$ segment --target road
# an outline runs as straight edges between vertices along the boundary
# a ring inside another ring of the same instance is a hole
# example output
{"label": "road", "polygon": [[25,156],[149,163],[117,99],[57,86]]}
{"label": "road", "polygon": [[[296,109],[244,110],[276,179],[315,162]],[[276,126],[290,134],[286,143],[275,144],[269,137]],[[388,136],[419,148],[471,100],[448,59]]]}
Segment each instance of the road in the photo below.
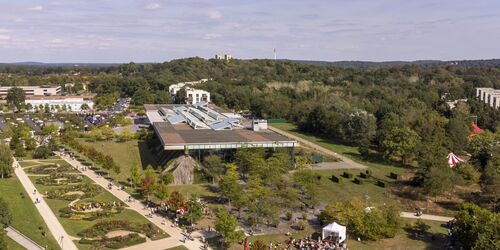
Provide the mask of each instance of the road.
{"label": "road", "polygon": [[94,171],[88,170],[82,171],[83,166],[76,160],[72,159],[68,156],[57,153],[59,156],[83,174],[108,191],[120,200],[127,204],[131,210],[135,211],[170,235],[169,238],[153,241],[148,241],[145,243],[125,248],[126,250],[163,249],[169,248],[182,245],[188,248],[188,249],[199,250],[203,245],[199,239],[199,233],[193,233],[195,240],[193,241],[186,241],[186,243],[181,242],[180,240],[183,236],[181,229],[175,226],[169,221],[160,216],[147,217],[146,214],[150,212],[144,209],[144,205],[139,201],[135,200],[131,202],[126,202],[130,195],[130,194],[122,190],[118,190],[114,185],[112,190],[108,190],[109,181],[102,177],[97,175]]}
{"label": "road", "polygon": [[42,250],[45,249],[30,239],[26,236],[22,234],[18,231],[11,227],[6,227],[8,228],[5,228],[7,236],[18,243],[20,245],[29,250]]}
{"label": "road", "polygon": [[366,165],[356,162],[347,157],[343,156],[312,142],[282,130],[271,126],[267,126],[270,130],[297,141],[301,144],[316,150],[324,154],[341,160],[341,162],[330,163],[339,166],[333,168],[356,169],[364,169],[368,168]]}
{"label": "road", "polygon": [[[13,165],[15,170],[15,174],[22,184],[31,200],[34,202],[37,197],[40,202],[36,206],[40,214],[47,225],[49,230],[55,238],[61,249],[66,250],[78,250],[72,239],[75,239],[69,235],[65,230],[59,221],[56,216],[42,197],[38,192],[34,193],[35,187],[29,178],[14,157]],[[28,220],[30,215],[26,215]]]}
{"label": "road", "polygon": [[423,214],[420,216],[416,216],[415,213],[409,212],[401,212],[400,215],[401,217],[408,218],[417,219],[428,220],[437,221],[446,222],[450,221],[454,219],[453,217],[440,216],[427,214]]}

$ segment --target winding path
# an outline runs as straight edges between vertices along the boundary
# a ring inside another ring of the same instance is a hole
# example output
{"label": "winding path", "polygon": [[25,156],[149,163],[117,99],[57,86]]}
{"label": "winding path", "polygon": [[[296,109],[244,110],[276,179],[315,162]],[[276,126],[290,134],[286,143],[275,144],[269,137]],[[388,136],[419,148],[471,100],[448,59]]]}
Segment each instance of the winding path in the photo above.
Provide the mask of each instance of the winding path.
{"label": "winding path", "polygon": [[183,236],[181,229],[173,225],[169,220],[165,220],[162,216],[155,215],[152,217],[147,217],[148,210],[144,210],[144,206],[140,201],[134,200],[131,202],[126,202],[130,194],[122,190],[118,190],[116,186],[113,186],[113,189],[109,190],[108,186],[111,182],[102,177],[97,175],[93,170],[87,170],[83,171],[81,170],[84,166],[79,162],[63,154],[57,153],[60,157],[71,165],[76,169],[109,192],[117,198],[127,204],[129,209],[134,210],[155,225],[170,235],[170,237],[164,239],[152,241],[148,241],[145,243],[125,248],[125,250],[166,249],[182,245],[189,249],[200,250],[203,246],[198,234],[193,233],[195,240],[191,241],[181,242],[180,240]]}
{"label": "winding path", "polygon": [[34,195],[33,190],[37,190],[31,181],[19,164],[15,157],[13,160],[13,165],[17,178],[19,179],[31,200],[33,201],[37,198],[40,200],[36,207],[46,224],[51,233],[55,237],[57,242],[62,250],[76,250],[78,249],[72,239],[75,239],[69,235],[65,230],[53,212],[45,201],[37,191]]}

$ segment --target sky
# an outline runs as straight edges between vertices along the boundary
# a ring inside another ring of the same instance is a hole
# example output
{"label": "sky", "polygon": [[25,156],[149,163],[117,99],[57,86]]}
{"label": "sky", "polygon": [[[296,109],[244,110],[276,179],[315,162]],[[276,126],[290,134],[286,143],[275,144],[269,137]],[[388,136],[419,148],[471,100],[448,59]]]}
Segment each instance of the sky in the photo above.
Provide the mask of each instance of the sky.
{"label": "sky", "polygon": [[32,61],[53,63],[60,62],[101,63],[146,62],[159,62],[195,56],[210,58],[217,54],[231,54],[236,58],[274,58],[272,49],[276,48],[277,57],[283,59],[336,61],[347,60],[381,61],[404,60],[448,60],[500,58],[500,0],[290,0],[77,0],[0,0],[0,62],[17,62]]}

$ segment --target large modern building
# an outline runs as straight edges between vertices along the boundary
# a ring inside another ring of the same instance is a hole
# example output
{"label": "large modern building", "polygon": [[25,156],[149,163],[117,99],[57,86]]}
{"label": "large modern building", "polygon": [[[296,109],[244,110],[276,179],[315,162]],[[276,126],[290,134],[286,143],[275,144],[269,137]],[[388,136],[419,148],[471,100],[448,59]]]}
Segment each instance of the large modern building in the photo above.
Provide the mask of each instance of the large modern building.
{"label": "large modern building", "polygon": [[297,142],[273,131],[267,129],[267,122],[262,120],[256,121],[249,121],[237,114],[223,110],[214,105],[202,102],[192,105],[183,105],[169,104],[159,105],[149,104],[145,105],[146,112],[147,116],[162,144],[164,150],[184,150],[186,151],[194,149],[225,149],[261,147],[266,148],[276,148],[280,147],[291,148],[296,146]]}
{"label": "large modern building", "polygon": [[27,105],[30,104],[31,108],[29,111],[33,112],[42,107],[44,108],[47,106],[50,108],[51,112],[63,111],[72,112],[80,112],[85,110],[81,108],[84,107],[90,110],[94,109],[94,104],[93,100],[96,95],[77,95],[73,96],[27,96],[25,102]]}
{"label": "large modern building", "polygon": [[1,86],[0,89],[0,97],[4,99],[7,95],[9,90],[14,87],[20,88],[24,91],[26,96],[42,96],[59,95],[61,92],[61,87],[59,86]]}
{"label": "large modern building", "polygon": [[476,98],[483,102],[489,106],[494,108],[496,109],[500,108],[500,90],[495,89],[491,88],[476,88]]}

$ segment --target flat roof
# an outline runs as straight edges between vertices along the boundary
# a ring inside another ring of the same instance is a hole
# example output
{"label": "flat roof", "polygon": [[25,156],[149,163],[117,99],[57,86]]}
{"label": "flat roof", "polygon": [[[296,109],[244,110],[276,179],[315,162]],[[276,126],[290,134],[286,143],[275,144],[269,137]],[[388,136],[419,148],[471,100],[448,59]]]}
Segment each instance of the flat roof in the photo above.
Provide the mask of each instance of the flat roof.
{"label": "flat roof", "polygon": [[[183,122],[174,124],[170,123],[169,119],[158,120],[159,112],[160,108],[172,110],[177,107],[196,107],[191,105],[161,104],[163,105],[147,104],[144,105],[147,114],[153,114],[154,119],[151,123],[165,150],[201,149],[225,149],[234,148],[257,147],[294,147],[298,145],[296,141],[268,129],[256,131],[253,131],[250,126],[232,127],[231,129],[215,130],[210,128],[202,129],[195,129],[191,126]],[[218,111],[223,109],[210,104],[210,108]],[[242,124],[250,124],[248,120],[243,119]]]}
{"label": "flat roof", "polygon": [[26,99],[29,100],[56,100],[75,99],[94,99],[96,95],[97,94],[90,94],[88,95],[45,95],[41,95],[27,96]]}

